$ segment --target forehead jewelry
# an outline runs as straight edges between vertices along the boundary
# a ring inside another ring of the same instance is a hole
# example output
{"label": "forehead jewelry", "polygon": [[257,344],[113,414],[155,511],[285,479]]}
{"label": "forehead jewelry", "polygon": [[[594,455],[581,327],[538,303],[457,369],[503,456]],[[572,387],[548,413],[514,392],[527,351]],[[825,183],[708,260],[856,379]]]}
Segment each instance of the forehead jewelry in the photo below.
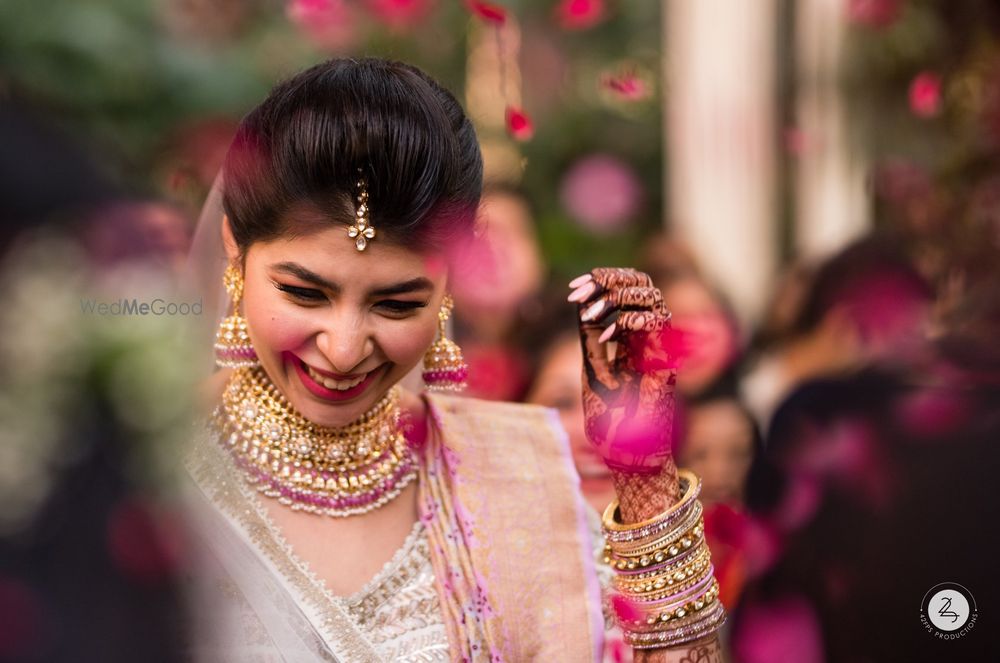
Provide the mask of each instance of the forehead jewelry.
{"label": "forehead jewelry", "polygon": [[368,200],[368,193],[365,180],[359,168],[359,176],[357,182],[357,187],[358,191],[356,201],[355,223],[348,228],[348,237],[355,239],[355,244],[358,251],[364,251],[369,241],[375,237],[376,231],[370,224]]}

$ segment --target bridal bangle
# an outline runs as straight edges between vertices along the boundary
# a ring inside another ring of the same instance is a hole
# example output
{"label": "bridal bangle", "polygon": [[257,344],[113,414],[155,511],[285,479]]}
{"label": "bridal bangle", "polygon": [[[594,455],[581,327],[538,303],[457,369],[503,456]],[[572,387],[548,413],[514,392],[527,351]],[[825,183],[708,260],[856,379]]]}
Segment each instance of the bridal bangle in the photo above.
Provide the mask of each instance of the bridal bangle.
{"label": "bridal bangle", "polygon": [[704,536],[703,508],[698,498],[701,485],[697,475],[682,469],[679,476],[682,497],[676,504],[653,518],[629,526],[620,522],[617,499],[604,512],[602,527],[606,541],[604,560],[616,571],[615,590],[632,605],[634,614],[629,618],[618,617],[627,643],[637,649],[679,646],[715,632],[726,622],[726,612],[719,599],[719,585],[715,578],[709,549]]}

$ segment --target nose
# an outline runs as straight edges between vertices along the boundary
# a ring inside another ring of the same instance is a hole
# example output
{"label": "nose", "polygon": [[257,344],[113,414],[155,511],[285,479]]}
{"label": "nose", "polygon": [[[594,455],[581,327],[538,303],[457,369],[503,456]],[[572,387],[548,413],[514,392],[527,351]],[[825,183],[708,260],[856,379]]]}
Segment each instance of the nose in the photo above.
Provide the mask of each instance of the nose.
{"label": "nose", "polygon": [[357,313],[335,312],[326,325],[318,334],[316,340],[318,349],[328,361],[332,370],[345,375],[353,373],[374,351],[375,345],[373,336],[363,316]]}

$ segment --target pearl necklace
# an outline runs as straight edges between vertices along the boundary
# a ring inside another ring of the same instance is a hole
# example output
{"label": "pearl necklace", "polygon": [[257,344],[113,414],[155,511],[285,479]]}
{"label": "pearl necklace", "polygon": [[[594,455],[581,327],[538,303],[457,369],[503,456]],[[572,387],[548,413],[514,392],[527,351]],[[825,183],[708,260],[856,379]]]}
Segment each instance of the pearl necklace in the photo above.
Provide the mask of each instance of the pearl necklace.
{"label": "pearl necklace", "polygon": [[356,421],[342,428],[328,428],[313,424],[296,411],[259,367],[236,368],[211,419],[220,443],[228,449],[237,465],[244,471],[247,481],[263,494],[297,510],[336,517],[343,517],[370,512],[395,498],[416,477],[416,465],[400,427],[399,388],[394,386],[375,406]]}

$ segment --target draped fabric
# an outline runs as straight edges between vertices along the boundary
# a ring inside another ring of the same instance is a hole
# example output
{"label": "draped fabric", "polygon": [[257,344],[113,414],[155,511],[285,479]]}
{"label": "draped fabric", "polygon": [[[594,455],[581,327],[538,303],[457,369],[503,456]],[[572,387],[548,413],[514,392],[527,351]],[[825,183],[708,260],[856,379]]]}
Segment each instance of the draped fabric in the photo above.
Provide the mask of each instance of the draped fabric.
{"label": "draped fabric", "polygon": [[456,658],[471,661],[574,661],[601,660],[604,626],[599,585],[595,574],[592,541],[577,478],[563,433],[553,411],[538,407],[443,396],[428,396],[432,424],[420,469],[420,517],[426,524],[449,637]]}
{"label": "draped fabric", "polygon": [[419,520],[405,545],[366,588],[352,597],[335,596],[294,552],[269,518],[260,497],[244,480],[210,430],[204,431],[188,457],[190,503],[198,555],[192,598],[200,618],[190,646],[197,661],[459,661],[600,660],[604,629],[600,588],[595,572],[594,541],[564,435],[553,412],[542,408],[443,396],[428,396],[429,434],[419,454]]}

